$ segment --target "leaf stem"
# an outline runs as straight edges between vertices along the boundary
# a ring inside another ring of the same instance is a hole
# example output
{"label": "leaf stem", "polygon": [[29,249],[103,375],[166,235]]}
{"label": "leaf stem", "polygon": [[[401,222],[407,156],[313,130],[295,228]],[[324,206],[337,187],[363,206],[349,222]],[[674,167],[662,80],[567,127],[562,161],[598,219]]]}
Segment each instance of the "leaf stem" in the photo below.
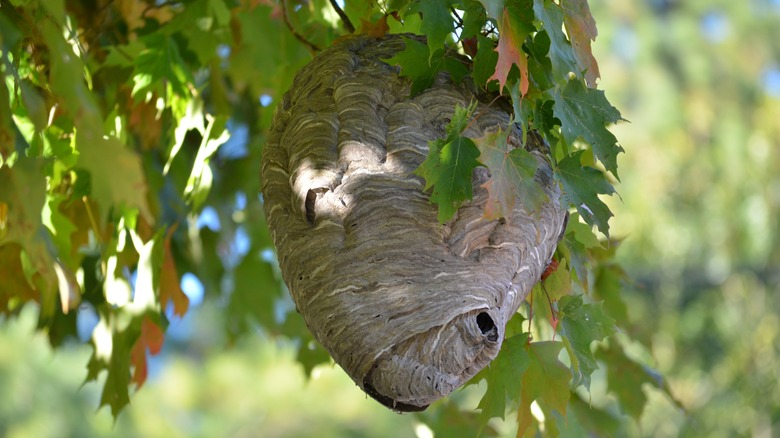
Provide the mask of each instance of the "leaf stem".
{"label": "leaf stem", "polygon": [[96,220],[88,200],[87,196],[83,196],[82,199],[83,203],[84,203],[88,218],[95,234],[95,238],[102,244],[103,244],[102,240],[102,236],[100,232],[99,233],[99,228]]}

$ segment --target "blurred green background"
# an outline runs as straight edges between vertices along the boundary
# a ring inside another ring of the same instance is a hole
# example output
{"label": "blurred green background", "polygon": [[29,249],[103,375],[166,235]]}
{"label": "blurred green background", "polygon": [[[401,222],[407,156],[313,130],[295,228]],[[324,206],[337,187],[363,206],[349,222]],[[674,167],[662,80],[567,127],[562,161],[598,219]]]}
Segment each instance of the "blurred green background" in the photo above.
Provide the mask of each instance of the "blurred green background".
{"label": "blurred green background", "polygon": [[[620,157],[621,180],[617,187],[622,199],[611,199],[613,235],[623,238],[617,258],[627,272],[624,293],[632,336],[653,345],[650,350],[637,346],[634,352],[666,377],[681,408],[655,388],[644,388],[649,401],[638,424],[624,415],[619,434],[630,436],[780,437],[780,171],[780,0],[711,1],[648,0],[644,1],[592,0],[590,4],[600,32],[593,49],[601,67],[601,88],[628,121],[612,128],[627,152]],[[295,346],[281,338],[270,338],[259,330],[235,343],[224,340],[225,314],[219,301],[193,302],[193,308],[182,321],[175,321],[161,356],[151,358],[150,378],[114,425],[108,409],[97,411],[100,384],[82,385],[91,348],[75,343],[52,353],[43,334],[34,334],[36,310],[29,305],[18,319],[0,323],[0,437],[179,436],[297,437],[302,436],[431,436],[413,415],[396,415],[368,398],[335,366],[319,366],[308,381],[301,365],[295,361]],[[603,376],[595,373],[591,400],[594,406],[610,407]],[[481,385],[455,395],[463,406],[476,405]],[[503,434],[512,435],[512,418],[493,424]]]}

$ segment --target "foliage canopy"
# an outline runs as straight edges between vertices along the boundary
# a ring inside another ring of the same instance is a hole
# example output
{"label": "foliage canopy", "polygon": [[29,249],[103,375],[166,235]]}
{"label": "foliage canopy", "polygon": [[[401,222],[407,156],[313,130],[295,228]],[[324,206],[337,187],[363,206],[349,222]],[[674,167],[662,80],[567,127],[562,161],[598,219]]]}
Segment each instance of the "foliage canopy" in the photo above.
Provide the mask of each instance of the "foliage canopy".
{"label": "foliage canopy", "polygon": [[[426,44],[408,38],[405,51],[386,61],[412,82],[412,93],[422,92],[441,71],[457,82],[468,76],[483,90],[507,96],[516,122],[526,135],[541,135],[573,215],[556,255],[559,266],[534,289],[496,361],[473,380],[487,380],[487,390],[479,406],[475,427],[488,434],[490,417],[503,417],[508,408],[518,413],[519,436],[541,428],[551,433],[580,424],[598,434],[608,431],[610,414],[581,408],[598,361],[606,366],[610,386],[627,413],[638,417],[644,404],[641,384],[666,385],[622,351],[628,336],[615,337],[615,324],[627,324],[620,296],[603,292],[619,289],[622,278],[612,259],[618,243],[609,239],[610,210],[598,195],[613,195],[620,145],[606,127],[622,118],[596,86],[599,71],[590,47],[597,31],[586,0],[435,0],[348,1],[343,10],[323,1],[192,0],[183,2],[14,0],[0,8],[0,248],[0,313],[14,316],[26,303],[37,302],[39,325],[55,348],[76,335],[79,313],[94,312],[99,319],[89,338],[95,352],[87,365],[87,382],[106,374],[101,402],[117,416],[129,401],[131,385],[140,390],[147,377],[148,357],[161,351],[169,321],[187,313],[191,299],[181,285],[184,272],[195,276],[205,287],[207,297],[223,302],[231,340],[257,325],[270,334],[300,339],[298,359],[307,371],[328,360],[290,306],[268,250],[271,246],[258,199],[257,165],[274,104],[280,101],[294,74],[317,51],[345,33],[345,22],[360,23],[359,32],[379,37],[387,32],[425,35]],[[462,108],[453,118],[447,138],[431,143],[429,159],[418,169],[439,208],[439,220],[445,223],[470,196],[471,169],[484,165],[490,172],[491,219],[501,217],[518,201],[533,209],[540,196],[528,180],[534,169],[528,151],[508,147],[504,133],[472,140],[461,135],[473,112]],[[588,275],[607,269],[616,274],[609,277]],[[594,352],[591,343],[613,336]],[[532,403],[545,415],[532,415]]]}

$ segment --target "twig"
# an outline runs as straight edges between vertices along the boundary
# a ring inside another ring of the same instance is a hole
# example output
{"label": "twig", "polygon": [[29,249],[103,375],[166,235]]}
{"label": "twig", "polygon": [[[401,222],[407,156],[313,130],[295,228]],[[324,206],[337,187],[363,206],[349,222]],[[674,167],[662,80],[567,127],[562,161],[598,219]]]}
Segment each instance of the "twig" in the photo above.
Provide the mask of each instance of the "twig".
{"label": "twig", "polygon": [[450,7],[451,13],[455,18],[457,22],[459,27],[462,28],[464,27],[464,24],[462,19],[455,9],[456,8]]}
{"label": "twig", "polygon": [[330,4],[334,9],[341,19],[343,24],[346,31],[350,33],[355,33],[355,28],[346,14],[338,4],[335,0],[330,0]]}
{"label": "twig", "polygon": [[314,54],[320,51],[320,49],[297,32],[293,27],[288,17],[287,9],[286,0],[282,0],[281,4],[283,12],[283,18],[286,25],[292,34]]}

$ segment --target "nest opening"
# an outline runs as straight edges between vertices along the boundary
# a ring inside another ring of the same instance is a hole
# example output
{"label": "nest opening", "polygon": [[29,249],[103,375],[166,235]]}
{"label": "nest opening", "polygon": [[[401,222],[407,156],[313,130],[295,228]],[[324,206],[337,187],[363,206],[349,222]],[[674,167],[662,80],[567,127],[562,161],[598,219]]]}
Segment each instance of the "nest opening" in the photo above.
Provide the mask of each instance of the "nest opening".
{"label": "nest opening", "polygon": [[477,315],[476,320],[478,326],[481,332],[489,341],[494,342],[498,341],[498,330],[492,318],[485,312],[482,312]]}

